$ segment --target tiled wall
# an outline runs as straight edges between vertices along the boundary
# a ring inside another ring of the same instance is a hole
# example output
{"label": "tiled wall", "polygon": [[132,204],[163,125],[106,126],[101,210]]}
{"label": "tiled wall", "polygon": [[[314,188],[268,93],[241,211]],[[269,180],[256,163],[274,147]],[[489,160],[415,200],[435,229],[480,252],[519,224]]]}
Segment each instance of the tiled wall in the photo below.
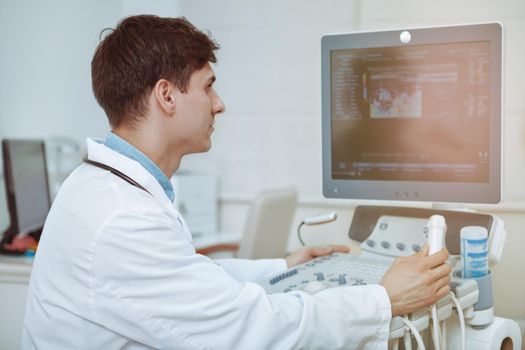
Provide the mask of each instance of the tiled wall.
{"label": "tiled wall", "polygon": [[206,167],[221,174],[221,191],[225,197],[252,196],[264,188],[290,184],[295,184],[303,195],[320,197],[321,168],[320,101],[320,40],[322,35],[328,32],[355,30],[356,3],[351,1],[330,1],[330,7],[321,1],[272,1],[225,1],[218,2],[204,1],[181,2],[181,12],[200,28],[209,29],[222,48],[219,52],[219,62],[215,68],[218,79],[216,87],[226,105],[227,113],[217,118],[212,150],[206,155],[183,161],[183,167]]}

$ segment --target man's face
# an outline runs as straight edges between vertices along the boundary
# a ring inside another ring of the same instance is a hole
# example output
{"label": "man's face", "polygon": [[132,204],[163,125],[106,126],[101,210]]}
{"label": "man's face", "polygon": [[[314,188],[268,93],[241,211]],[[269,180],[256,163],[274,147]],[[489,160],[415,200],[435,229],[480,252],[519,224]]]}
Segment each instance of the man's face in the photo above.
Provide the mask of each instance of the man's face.
{"label": "man's face", "polygon": [[201,69],[196,71],[191,75],[188,90],[184,93],[177,89],[175,95],[175,116],[176,124],[173,129],[176,134],[176,139],[181,142],[180,146],[183,154],[197,153],[207,151],[211,146],[211,135],[214,130],[214,119],[217,114],[224,112],[225,106],[213,88],[213,84],[215,80],[215,76],[213,71],[208,63]]}

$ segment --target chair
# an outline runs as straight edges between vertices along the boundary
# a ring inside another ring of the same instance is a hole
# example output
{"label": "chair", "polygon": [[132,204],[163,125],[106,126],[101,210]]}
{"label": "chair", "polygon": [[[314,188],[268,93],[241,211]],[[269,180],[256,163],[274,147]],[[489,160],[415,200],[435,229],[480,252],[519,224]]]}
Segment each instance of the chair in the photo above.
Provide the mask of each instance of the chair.
{"label": "chair", "polygon": [[200,254],[207,255],[211,257],[217,257],[223,255],[228,252],[235,252],[236,257],[249,259],[270,258],[280,258],[285,257],[287,253],[286,249],[290,230],[295,210],[297,199],[297,191],[292,187],[289,188],[266,191],[259,194],[255,199],[251,206],[245,223],[242,237],[239,244],[232,243],[222,244],[216,244],[196,250]]}
{"label": "chair", "polygon": [[289,188],[266,191],[257,196],[250,208],[244,228],[238,251],[236,255],[239,258],[255,259],[266,258],[282,258],[286,256],[287,252],[286,250],[290,231],[297,201],[297,192],[295,188],[291,187]]}

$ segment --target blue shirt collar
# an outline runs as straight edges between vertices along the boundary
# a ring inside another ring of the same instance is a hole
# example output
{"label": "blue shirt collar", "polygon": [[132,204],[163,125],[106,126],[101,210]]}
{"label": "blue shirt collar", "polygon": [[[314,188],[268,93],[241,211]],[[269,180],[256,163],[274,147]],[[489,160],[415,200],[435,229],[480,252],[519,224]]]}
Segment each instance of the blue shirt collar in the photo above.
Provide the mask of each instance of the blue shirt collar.
{"label": "blue shirt collar", "polygon": [[174,190],[168,178],[155,163],[139,150],[112,132],[110,132],[104,140],[104,145],[121,154],[140,163],[146,170],[152,174],[162,187],[169,199],[173,202],[174,198]]}

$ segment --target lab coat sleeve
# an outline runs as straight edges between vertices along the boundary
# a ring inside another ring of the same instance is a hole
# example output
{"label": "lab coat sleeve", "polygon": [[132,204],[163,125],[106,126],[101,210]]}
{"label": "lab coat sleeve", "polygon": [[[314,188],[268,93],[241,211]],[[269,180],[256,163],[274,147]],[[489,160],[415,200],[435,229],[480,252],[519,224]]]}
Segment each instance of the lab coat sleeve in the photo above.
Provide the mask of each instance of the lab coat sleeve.
{"label": "lab coat sleeve", "polygon": [[250,281],[254,282],[262,280],[264,277],[281,272],[287,269],[287,264],[285,259],[260,259],[256,260],[240,259],[217,259],[216,262],[233,277],[239,281],[244,282]]}
{"label": "lab coat sleeve", "polygon": [[154,348],[203,349],[378,349],[387,347],[391,307],[385,290],[380,286],[343,287],[326,290],[313,296],[302,292],[268,295],[260,285],[249,282],[240,282],[215,262],[204,256],[197,254],[180,226],[159,208],[145,207],[122,211],[109,221],[97,237],[91,271],[92,297],[89,301],[94,322],[135,341]]}

